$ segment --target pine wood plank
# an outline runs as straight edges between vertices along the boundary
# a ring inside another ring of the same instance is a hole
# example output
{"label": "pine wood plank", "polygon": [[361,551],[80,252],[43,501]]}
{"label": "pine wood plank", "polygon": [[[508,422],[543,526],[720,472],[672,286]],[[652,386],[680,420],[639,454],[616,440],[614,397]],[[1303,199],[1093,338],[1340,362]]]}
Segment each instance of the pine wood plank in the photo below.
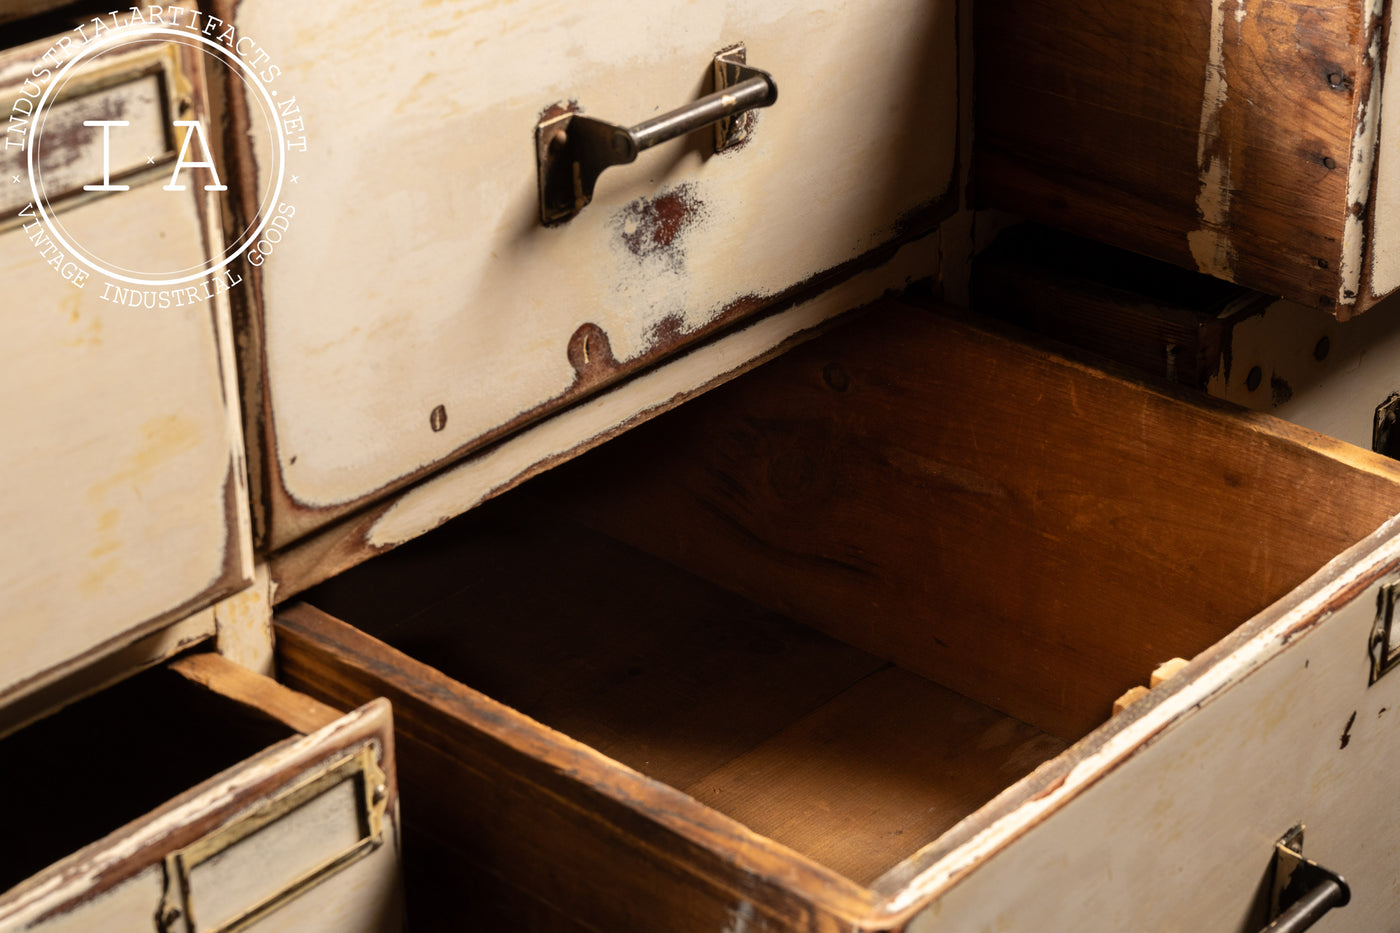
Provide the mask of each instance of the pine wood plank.
{"label": "pine wood plank", "polygon": [[1400,467],[1384,458],[1259,415],[1181,399],[919,309],[891,305],[800,349],[557,474],[537,490],[600,527],[796,619],[800,619],[1064,739],[1077,739],[1108,717],[1112,700],[1170,657],[1192,657],[1279,597],[1400,508]]}
{"label": "pine wood plank", "polygon": [[325,704],[288,688],[272,679],[249,670],[218,654],[198,653],[172,661],[167,667],[188,680],[204,687],[244,709],[280,723],[302,734],[308,734],[326,726],[340,717],[340,712]]}
{"label": "pine wood plank", "polygon": [[1131,2],[1108,5],[1074,0],[1015,0],[976,22],[978,96],[975,168],[978,199],[1057,226],[1346,316],[1373,302],[1362,280],[1370,273],[1361,222],[1371,199],[1378,79],[1379,17],[1370,17],[1365,6],[1341,1],[1267,0],[1246,5],[1213,0],[1178,3]]}
{"label": "pine wood plank", "polygon": [[686,788],[693,797],[860,883],[869,884],[1035,768],[1064,750],[1069,744],[891,665],[860,682],[773,738]]}
{"label": "pine wood plank", "polygon": [[658,780],[683,788],[774,734],[883,665],[879,659],[719,589],[655,558],[529,506],[517,499],[495,501],[445,527],[305,594],[308,601],[427,663],[451,677]]}

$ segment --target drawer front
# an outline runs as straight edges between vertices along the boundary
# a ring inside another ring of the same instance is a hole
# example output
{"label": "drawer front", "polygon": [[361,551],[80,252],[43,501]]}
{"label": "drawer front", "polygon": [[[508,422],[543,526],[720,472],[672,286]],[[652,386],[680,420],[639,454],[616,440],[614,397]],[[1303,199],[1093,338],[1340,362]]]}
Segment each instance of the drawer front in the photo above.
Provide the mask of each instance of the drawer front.
{"label": "drawer front", "polygon": [[[262,45],[279,68],[280,101],[294,92],[305,153],[289,148],[283,199],[295,212],[285,238],[256,271],[262,357],[250,366],[268,428],[257,440],[270,509],[267,542],[276,548],[443,463],[473,451],[744,318],[798,303],[808,294],[888,261],[895,246],[925,233],[950,209],[957,119],[956,30],[953,0],[914,4],[874,0],[836,4],[596,5],[561,19],[558,9],[527,0],[471,10],[414,2],[380,10],[288,10],[284,4],[255,0],[230,6],[227,16]],[[591,204],[566,223],[544,227],[540,217],[535,131],[542,112],[575,105],[590,117],[630,125],[695,100],[707,90],[716,52],[743,42],[748,63],[774,75],[778,102],[757,112],[746,144],[716,155],[708,130],[658,146],[601,175]],[[872,274],[865,301],[907,281],[908,271],[892,268]],[[261,186],[274,167],[254,158],[244,179]],[[713,376],[738,365],[727,358]]]}
{"label": "drawer front", "polygon": [[202,657],[185,675],[252,707],[293,724],[331,722],[305,736],[285,740],[26,881],[0,901],[0,931],[56,933],[94,929],[148,933],[230,933],[235,930],[389,933],[401,927],[397,814],[391,719],[388,702],[379,700],[343,717],[266,679],[237,670],[217,657]]}
{"label": "drawer front", "polygon": [[[1329,931],[1391,929],[1400,906],[1400,858],[1394,849],[1400,820],[1384,789],[1400,764],[1400,737],[1394,717],[1400,703],[1400,676],[1393,671],[1370,683],[1377,623],[1384,620],[1400,566],[1400,523],[1394,522],[1335,562],[1254,625],[1253,637],[1228,640],[1183,671],[1176,689],[1127,714],[1138,718],[1084,760],[1064,784],[1044,796],[1048,817],[981,865],[911,923],[910,932],[1010,930],[1080,931],[1091,917],[1094,929],[1253,933],[1265,926],[1274,844],[1297,824],[1305,828],[1301,854],[1346,878],[1352,900],[1316,926]],[[943,865],[944,881],[995,851],[1001,841],[992,832]]]}
{"label": "drawer front", "polygon": [[979,197],[989,204],[1346,317],[1400,285],[1389,243],[1395,221],[1394,145],[1382,123],[1387,31],[1382,2],[1358,3],[1335,0],[1319,3],[1136,2],[1105,7],[1076,0],[1029,0],[978,20],[976,168]]}
{"label": "drawer front", "polygon": [[[242,587],[251,579],[251,550],[228,304],[221,295],[155,308],[117,303],[116,283],[77,259],[77,251],[131,271],[143,261],[178,269],[203,263],[218,235],[218,214],[195,185],[182,192],[165,191],[180,138],[166,115],[174,107],[202,115],[204,102],[198,61],[167,42],[78,62],[59,87],[52,40],[0,54],[0,106],[27,113],[40,87],[54,90],[42,135],[23,121],[10,120],[10,143],[26,125],[25,146],[4,149],[0,273],[8,298],[0,334],[0,431],[6,439],[0,447],[0,525],[7,530],[0,548],[0,642],[0,697],[38,685],[34,678],[93,650],[114,650],[156,626],[177,620]],[[37,218],[31,181],[48,196],[50,218]],[[29,160],[36,139],[42,142],[32,174]],[[83,126],[121,118],[121,127]],[[125,190],[84,191],[109,184]]]}

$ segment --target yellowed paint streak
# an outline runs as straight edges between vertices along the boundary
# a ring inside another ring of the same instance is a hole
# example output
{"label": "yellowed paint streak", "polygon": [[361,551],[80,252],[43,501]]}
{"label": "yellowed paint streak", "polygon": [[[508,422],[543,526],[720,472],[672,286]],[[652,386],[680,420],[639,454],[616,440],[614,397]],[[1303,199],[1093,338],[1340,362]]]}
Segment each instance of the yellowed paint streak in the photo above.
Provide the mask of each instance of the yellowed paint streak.
{"label": "yellowed paint streak", "polygon": [[147,421],[141,427],[143,445],[125,460],[115,472],[89,489],[89,498],[95,501],[102,499],[114,490],[129,485],[136,485],[147,479],[155,472],[180,455],[196,449],[200,441],[200,426],[193,418],[177,413],[158,416]]}

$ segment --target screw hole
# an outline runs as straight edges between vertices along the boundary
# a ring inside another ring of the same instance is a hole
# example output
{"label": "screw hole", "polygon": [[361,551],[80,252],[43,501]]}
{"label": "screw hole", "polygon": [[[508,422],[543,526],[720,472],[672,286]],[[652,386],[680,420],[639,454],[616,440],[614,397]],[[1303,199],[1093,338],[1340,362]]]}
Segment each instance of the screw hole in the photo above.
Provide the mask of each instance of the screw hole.
{"label": "screw hole", "polygon": [[1332,72],[1327,75],[1327,79],[1329,86],[1335,89],[1341,87],[1345,80],[1343,75],[1338,72]]}
{"label": "screw hole", "polygon": [[438,405],[430,412],[430,426],[434,432],[439,432],[443,430],[447,422],[447,414],[444,405]]}
{"label": "screw hole", "polygon": [[1246,379],[1246,387],[1248,391],[1252,392],[1259,388],[1262,381],[1262,370],[1259,366],[1255,366],[1249,372]]}
{"label": "screw hole", "polygon": [[845,392],[849,386],[849,376],[840,364],[833,362],[825,366],[822,373],[823,380],[828,387],[837,392]]}
{"label": "screw hole", "polygon": [[1326,359],[1330,351],[1330,338],[1325,335],[1320,337],[1315,345],[1313,353],[1315,360],[1320,362]]}
{"label": "screw hole", "polygon": [[1336,162],[1332,157],[1328,156],[1322,159],[1322,163],[1326,169],[1332,170],[1336,168]]}

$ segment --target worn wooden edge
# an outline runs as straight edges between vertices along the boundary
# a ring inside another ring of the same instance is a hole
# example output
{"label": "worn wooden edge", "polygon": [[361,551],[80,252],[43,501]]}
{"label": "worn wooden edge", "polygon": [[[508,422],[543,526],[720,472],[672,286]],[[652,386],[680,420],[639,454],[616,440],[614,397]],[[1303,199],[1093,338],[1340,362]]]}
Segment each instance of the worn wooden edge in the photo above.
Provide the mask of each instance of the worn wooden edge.
{"label": "worn wooden edge", "polygon": [[[1369,169],[1365,174],[1365,193],[1361,243],[1357,245],[1357,262],[1361,265],[1358,292],[1351,304],[1339,305],[1335,317],[1341,322],[1368,310],[1387,296],[1389,292],[1376,293],[1374,286],[1374,268],[1376,260],[1376,218],[1380,208],[1377,199],[1382,158],[1381,145],[1383,136],[1380,125],[1385,116],[1384,106],[1387,88],[1384,80],[1389,56],[1394,17],[1392,6],[1386,3],[1382,13],[1373,15],[1368,29],[1365,55],[1373,70],[1367,91],[1367,99],[1359,115],[1374,114],[1373,126],[1370,130],[1372,144]],[[1400,99],[1400,90],[1389,89],[1392,103]],[[1358,134],[1355,145],[1362,145],[1362,134]]]}
{"label": "worn wooden edge", "polygon": [[216,653],[208,652],[188,655],[170,662],[167,667],[183,677],[237,703],[244,708],[277,721],[302,734],[309,734],[329,725],[341,716],[341,712],[319,701],[291,689],[270,678],[254,672]]}
{"label": "worn wooden edge", "polygon": [[1188,719],[1194,711],[1212,701],[1300,642],[1338,609],[1357,598],[1383,578],[1400,570],[1400,516],[1396,516],[1320,569],[1304,583],[1187,664],[1173,677],[1065,752],[1001,794],[967,820],[876,881],[871,888],[882,897],[879,913],[893,921],[904,922],[999,852],[1052,817],[1054,813]]}
{"label": "worn wooden edge", "polygon": [[[249,550],[229,542],[220,573],[197,595],[59,663],[0,689],[0,736],[29,721],[55,711],[66,703],[139,672],[214,634],[216,626],[210,610],[211,606],[244,590],[253,580]],[[233,507],[237,468],[232,464],[224,488],[226,506]]]}
{"label": "worn wooden edge", "polygon": [[152,631],[133,640],[125,640],[108,650],[98,650],[95,656],[84,656],[33,685],[30,690],[0,701],[0,738],[186,650],[214,637],[216,626],[212,611],[206,610],[174,623],[157,627]]}
{"label": "worn wooden edge", "polygon": [[[1202,219],[1199,207],[1178,195],[1163,196],[1150,181],[1164,174],[1197,176],[1205,166],[1183,160],[1142,166],[1133,192],[1097,177],[1096,166],[1074,158],[1074,149],[1121,154],[1114,135],[1124,131],[1110,108],[1091,98],[1075,100],[1080,111],[1102,116],[1102,125],[1064,135],[1074,146],[1047,138],[1042,152],[1006,129],[1017,125],[1015,112],[999,105],[979,107],[974,138],[974,206],[1004,208],[1045,223],[1138,251],[1189,269],[1199,268],[1186,238]],[[1234,228],[1229,235],[1237,256],[1229,281],[1320,308],[1344,319],[1368,304],[1369,287],[1358,287],[1353,272],[1369,266],[1369,224],[1364,221],[1371,199],[1379,102],[1371,92],[1381,84],[1372,44],[1381,23],[1383,0],[1352,4],[1304,5],[1325,23],[1310,37],[1318,46],[1306,48],[1300,40],[1297,55],[1308,55],[1307,69],[1336,69],[1347,77],[1348,100],[1329,139],[1346,194],[1328,200],[1324,216],[1315,211],[1310,216],[1324,221],[1312,251],[1301,251],[1252,229]],[[1213,145],[1247,152],[1286,152],[1298,135],[1281,132],[1255,134],[1223,125],[1243,118],[1230,114],[1246,105],[1255,114],[1268,112],[1271,101],[1291,102],[1303,89],[1286,90],[1263,66],[1270,58],[1262,54],[1257,64],[1221,81],[1215,130],[1177,125],[1178,140],[1199,140],[1202,155]],[[977,19],[979,97],[1016,99],[1024,69],[1011,57],[1019,14],[1045,20],[1058,14],[1068,19],[1084,12],[1072,3],[1039,1]],[[1289,191],[1311,191],[1317,184],[1306,172],[1307,157],[1287,163],[1286,181],[1268,185],[1268,194],[1258,198],[1236,178],[1232,199],[1276,217],[1282,223],[1301,219],[1304,199],[1287,197]],[[1087,58],[1131,66],[1166,50],[1199,56],[1200,75],[1207,80],[1212,66],[1200,44],[1153,47],[1112,35],[1105,37],[1104,55]],[[1104,10],[1086,14],[1123,21],[1143,15],[1139,10]],[[1163,93],[1202,94],[1201,84],[1164,88]],[[1277,57],[1286,61],[1292,52],[1281,41]],[[1232,43],[1224,55],[1242,55],[1243,47]],[[1122,117],[1158,125],[1136,112]],[[1237,12],[1242,23],[1247,13],[1242,5]],[[1210,22],[1209,3],[1201,15]]]}
{"label": "worn wooden edge", "polygon": [[380,763],[390,782],[388,817],[396,818],[397,792],[394,777],[392,714],[389,702],[377,698],[309,735],[288,738],[175,797],[166,804],[45,869],[0,896],[0,925],[15,923],[17,928],[66,912],[101,895],[163,860],[166,854],[179,850],[231,821],[307,769],[342,752],[371,743],[377,746]]}
{"label": "worn wooden edge", "polygon": [[[751,324],[790,310],[832,288],[866,272],[886,266],[902,247],[936,232],[938,224],[953,213],[956,198],[947,196],[919,207],[891,225],[892,238],[866,252],[774,294],[741,296],[719,311],[710,323],[678,337],[673,343],[650,350],[635,359],[620,362],[605,377],[575,385],[558,396],[543,401],[483,435],[469,439],[448,454],[348,501],[327,505],[309,505],[298,500],[284,485],[278,453],[277,419],[270,395],[265,351],[259,350],[260,363],[245,378],[245,392],[260,391],[264,426],[255,433],[252,456],[261,459],[257,472],[268,496],[265,549],[275,552],[334,522],[430,476],[434,472],[501,443],[545,419],[558,416],[596,396],[600,390],[620,386]],[[260,295],[252,304],[260,309],[264,304]],[[250,333],[265,333],[261,324]]]}
{"label": "worn wooden edge", "polygon": [[398,729],[419,729],[430,735],[451,731],[441,742],[469,743],[475,752],[499,761],[520,783],[527,783],[571,811],[572,818],[593,832],[621,839],[672,874],[679,873],[738,902],[745,902],[789,925],[783,929],[832,929],[821,914],[846,927],[865,929],[874,900],[869,890],[703,805],[678,790],[654,780],[474,690],[306,603],[280,608],[276,621],[279,658],[287,669],[296,656],[313,657],[325,676],[314,685],[298,684],[300,689],[324,691],[329,698],[353,697],[355,679],[388,697],[395,707]]}
{"label": "worn wooden edge", "polygon": [[1109,380],[1146,395],[1156,396],[1195,409],[1199,417],[1220,423],[1229,423],[1229,429],[1265,436],[1286,445],[1304,448],[1345,468],[1400,486],[1400,462],[1366,449],[1293,423],[1268,412],[1251,410],[1159,376],[1145,375],[1133,367],[1104,357],[1096,352],[1068,344],[999,320],[985,318],[963,309],[940,305],[930,311],[954,322],[966,332],[1006,340],[1008,351],[1024,357],[1031,364],[1050,358],[1057,365],[1067,365],[1093,380]]}
{"label": "worn wooden edge", "polygon": [[[760,335],[767,349],[757,354],[729,346],[725,340],[694,347],[670,362],[673,374],[691,366],[707,375],[663,391],[658,399],[619,418],[594,412],[620,398],[615,395],[661,375],[657,370],[586,400],[596,408],[578,407],[476,453],[470,460],[426,479],[393,497],[302,539],[268,557],[272,580],[274,603],[282,603],[314,585],[437,526],[476,505],[505,492],[763,364],[841,322],[897,299],[884,297],[848,310],[844,307],[831,311],[814,302],[752,323],[749,328],[727,335],[727,341],[738,341],[754,330],[774,331]],[[554,452],[476,484],[468,495],[460,496],[455,486],[495,455],[504,456],[512,445],[534,442]],[[412,499],[440,501],[430,518],[405,524],[396,514]],[[542,436],[558,431],[572,432],[565,443],[557,445]],[[591,419],[580,433],[563,419]],[[715,366],[704,358],[712,352],[726,365]]]}

